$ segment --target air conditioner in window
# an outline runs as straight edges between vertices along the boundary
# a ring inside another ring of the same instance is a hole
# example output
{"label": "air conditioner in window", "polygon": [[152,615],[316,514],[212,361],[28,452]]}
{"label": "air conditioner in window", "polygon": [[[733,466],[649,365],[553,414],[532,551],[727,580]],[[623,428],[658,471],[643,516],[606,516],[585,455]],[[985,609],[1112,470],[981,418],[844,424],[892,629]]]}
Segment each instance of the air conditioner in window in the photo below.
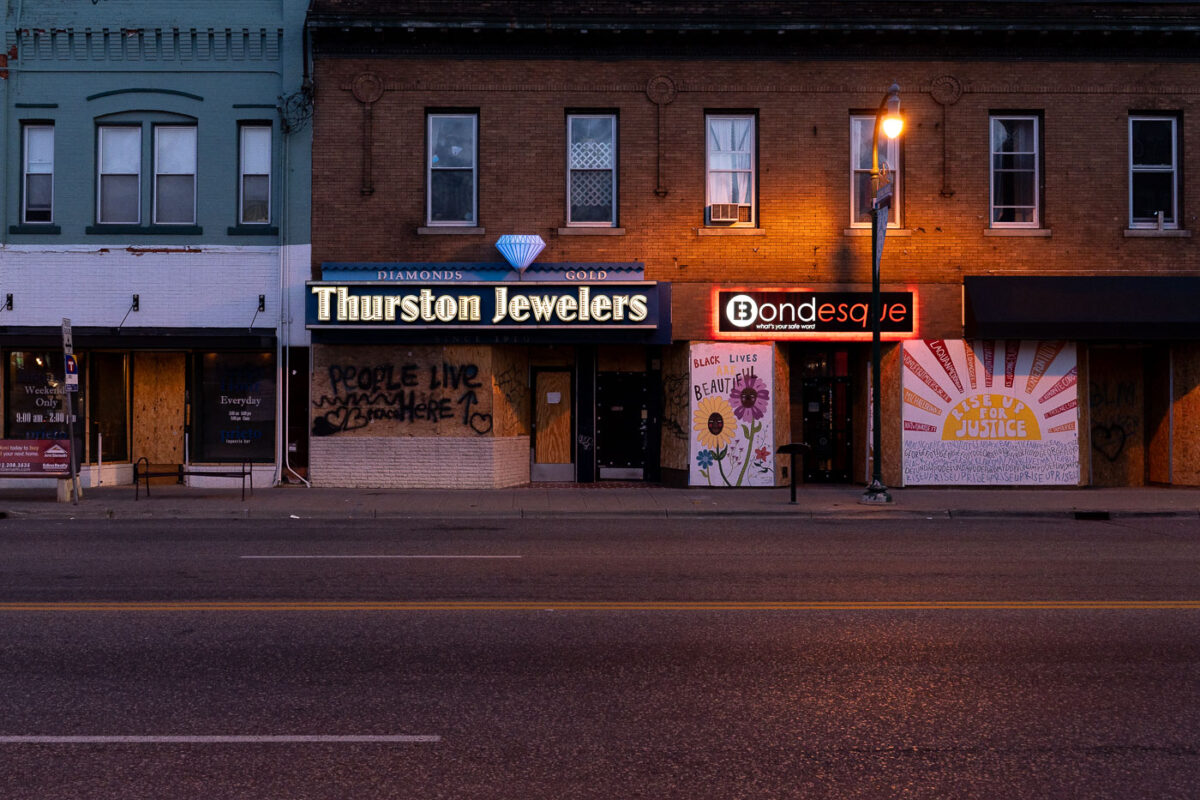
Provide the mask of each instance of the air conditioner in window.
{"label": "air conditioner in window", "polygon": [[718,222],[749,222],[750,206],[733,203],[710,204],[710,221],[715,223]]}

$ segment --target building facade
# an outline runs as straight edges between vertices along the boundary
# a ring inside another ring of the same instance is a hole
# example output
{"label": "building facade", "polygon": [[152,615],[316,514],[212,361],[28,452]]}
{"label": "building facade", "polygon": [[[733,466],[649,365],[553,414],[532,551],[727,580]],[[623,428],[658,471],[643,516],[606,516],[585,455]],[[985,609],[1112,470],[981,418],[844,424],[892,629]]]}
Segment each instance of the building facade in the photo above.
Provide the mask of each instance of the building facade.
{"label": "building facade", "polygon": [[[491,3],[464,14],[432,2],[316,0],[308,19],[314,59],[313,279],[305,293],[312,336],[311,478],[324,485],[490,487],[544,480],[638,479],[721,487],[777,485],[788,481],[784,443],[806,441],[803,481],[865,482],[870,472],[871,150],[877,113],[892,81],[899,84],[905,133],[878,146],[893,191],[882,255],[881,465],[887,485],[1123,485],[1200,483],[1200,261],[1195,244],[1200,5],[1183,3],[739,3]],[[500,252],[510,237],[535,237],[545,244],[530,265]]]}
{"label": "building facade", "polygon": [[1,396],[5,441],[66,441],[68,421],[60,386],[64,379],[62,320],[71,320],[79,385],[72,397],[76,442],[84,486],[129,482],[134,462],[163,465],[252,461],[258,480],[279,479],[288,469],[287,379],[294,368],[303,429],[306,425],[308,340],[302,324],[288,324],[308,274],[311,108],[303,46],[304,1],[224,0],[198,4],[111,0],[100,3],[27,0],[7,3],[5,62],[0,70],[4,147],[0,250],[0,354],[5,372]]}

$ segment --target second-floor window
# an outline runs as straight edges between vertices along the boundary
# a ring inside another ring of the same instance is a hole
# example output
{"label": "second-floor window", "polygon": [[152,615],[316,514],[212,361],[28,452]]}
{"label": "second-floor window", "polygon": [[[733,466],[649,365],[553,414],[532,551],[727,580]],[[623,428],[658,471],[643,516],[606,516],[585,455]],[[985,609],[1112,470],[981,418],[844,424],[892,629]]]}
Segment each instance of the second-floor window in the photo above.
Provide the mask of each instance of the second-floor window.
{"label": "second-floor window", "polygon": [[1153,116],[1132,116],[1129,121],[1129,144],[1130,228],[1157,227],[1161,221],[1162,227],[1177,228],[1178,224],[1177,208],[1178,160],[1177,120],[1173,117]]}
{"label": "second-floor window", "polygon": [[50,223],[53,219],[54,129],[53,125],[32,124],[24,126],[23,192],[22,223]]}
{"label": "second-floor window", "polygon": [[[872,162],[871,150],[876,122],[876,115],[856,115],[851,117],[851,208],[851,227],[870,227],[874,195],[871,178]],[[900,202],[899,140],[880,135],[878,143],[878,160],[881,169],[886,169],[886,174],[892,183],[893,199],[889,212],[888,227],[900,227]]]}
{"label": "second-floor window", "polygon": [[756,223],[754,211],[755,181],[755,119],[753,115],[708,114],[706,118],[706,152],[707,166],[706,225],[737,225],[752,226]]}
{"label": "second-floor window", "polygon": [[428,117],[427,220],[430,225],[450,225],[477,226],[477,115],[468,113],[430,113]]}
{"label": "second-floor window", "polygon": [[196,128],[191,126],[158,125],[154,129],[154,223],[159,224],[194,224],[196,220]]}
{"label": "second-floor window", "polygon": [[140,218],[141,128],[133,126],[101,126],[98,130],[98,185],[97,222],[104,224],[139,224]]}
{"label": "second-floor window", "polygon": [[271,218],[270,199],[271,157],[271,144],[272,130],[270,126],[246,124],[240,127],[239,202],[239,213],[238,220],[240,224],[268,224]]}
{"label": "second-floor window", "polygon": [[612,115],[570,115],[567,120],[568,130],[568,224],[586,226],[616,226],[616,117]]}
{"label": "second-floor window", "polygon": [[1035,116],[997,116],[991,116],[991,217],[991,227],[1021,227],[1036,228],[1040,226],[1040,170],[1038,144],[1039,140],[1039,119]]}

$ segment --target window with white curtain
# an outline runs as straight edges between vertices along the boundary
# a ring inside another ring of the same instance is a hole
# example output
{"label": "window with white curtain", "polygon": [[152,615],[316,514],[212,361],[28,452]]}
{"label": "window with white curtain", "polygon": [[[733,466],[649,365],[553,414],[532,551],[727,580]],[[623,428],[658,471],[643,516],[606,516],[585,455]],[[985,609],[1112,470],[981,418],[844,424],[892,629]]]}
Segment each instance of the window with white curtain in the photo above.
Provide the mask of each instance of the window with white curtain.
{"label": "window with white curtain", "polygon": [[568,198],[567,219],[568,225],[613,227],[616,223],[616,115],[569,115],[567,119],[568,132]]}
{"label": "window with white curtain", "polygon": [[23,167],[24,175],[23,190],[22,223],[49,223],[53,221],[54,132],[54,126],[49,124],[30,124],[24,126],[24,154]]}
{"label": "window with white curtain", "polygon": [[245,124],[240,127],[239,204],[239,224],[269,224],[271,218],[270,197],[272,128],[268,125],[256,124]]}
{"label": "window with white curtain", "polygon": [[159,224],[194,224],[196,220],[196,128],[192,126],[159,125],[154,127],[154,223]]}
{"label": "window with white curtain", "polygon": [[992,116],[990,120],[991,128],[991,227],[1040,227],[1040,206],[1039,121],[1036,116]]}
{"label": "window with white curtain", "polygon": [[1163,228],[1178,228],[1178,154],[1177,119],[1173,116],[1131,116],[1129,122],[1129,144],[1130,228],[1153,228],[1158,226],[1160,214]]}
{"label": "window with white curtain", "polygon": [[708,114],[706,118],[706,159],[707,163],[706,224],[752,226],[756,224],[754,199],[755,195],[755,117],[751,115]]}
{"label": "window with white curtain", "polygon": [[141,128],[137,126],[101,126],[98,130],[98,173],[97,223],[105,224],[136,224],[140,223]]}
{"label": "window with white curtain", "polygon": [[[850,209],[851,227],[870,227],[870,217],[874,196],[871,181],[872,158],[871,150],[876,122],[876,115],[856,115],[851,117],[851,150],[850,154],[851,168],[851,204]],[[888,228],[900,228],[900,195],[899,140],[880,135],[878,143],[878,159],[881,169],[886,169],[892,185],[893,197],[889,212]]]}

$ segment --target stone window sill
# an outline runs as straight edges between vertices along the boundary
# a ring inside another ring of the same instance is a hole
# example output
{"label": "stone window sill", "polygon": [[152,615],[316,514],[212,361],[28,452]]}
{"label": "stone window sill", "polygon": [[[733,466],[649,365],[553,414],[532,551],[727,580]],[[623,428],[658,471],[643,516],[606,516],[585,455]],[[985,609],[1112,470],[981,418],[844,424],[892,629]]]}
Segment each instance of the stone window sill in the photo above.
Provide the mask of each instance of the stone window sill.
{"label": "stone window sill", "polygon": [[[843,235],[848,236],[856,236],[869,237],[873,230],[869,227],[857,227],[843,230]],[[889,237],[895,236],[904,237],[913,235],[913,229],[897,228],[888,227],[886,231],[886,236]]]}
{"label": "stone window sill", "polygon": [[429,227],[417,227],[417,235],[483,235],[486,229],[482,227],[450,226],[429,226]]}
{"label": "stone window sill", "polygon": [[1045,228],[985,228],[982,234],[986,237],[1031,238],[1050,238],[1052,234],[1051,229]]}
{"label": "stone window sill", "polygon": [[236,225],[227,228],[227,235],[232,236],[278,236],[279,232],[278,227],[267,225]]}
{"label": "stone window sill", "polygon": [[561,227],[556,230],[559,236],[623,236],[626,232],[624,228],[604,227],[595,227],[580,226],[576,227]]}
{"label": "stone window sill", "polygon": [[760,228],[738,227],[704,227],[694,229],[699,236],[765,236],[765,231]]}
{"label": "stone window sill", "polygon": [[85,234],[89,235],[154,236],[166,235],[183,236],[198,236],[203,234],[203,227],[196,225],[156,225],[114,224],[99,224],[85,227]]}
{"label": "stone window sill", "polygon": [[58,225],[47,223],[24,223],[26,224],[11,225],[9,229],[10,234],[17,235],[57,235],[61,233],[61,229]]}
{"label": "stone window sill", "polygon": [[1190,230],[1180,229],[1166,229],[1148,228],[1144,229],[1136,228],[1134,229],[1125,229],[1123,233],[1125,238],[1190,238],[1192,234]]}

